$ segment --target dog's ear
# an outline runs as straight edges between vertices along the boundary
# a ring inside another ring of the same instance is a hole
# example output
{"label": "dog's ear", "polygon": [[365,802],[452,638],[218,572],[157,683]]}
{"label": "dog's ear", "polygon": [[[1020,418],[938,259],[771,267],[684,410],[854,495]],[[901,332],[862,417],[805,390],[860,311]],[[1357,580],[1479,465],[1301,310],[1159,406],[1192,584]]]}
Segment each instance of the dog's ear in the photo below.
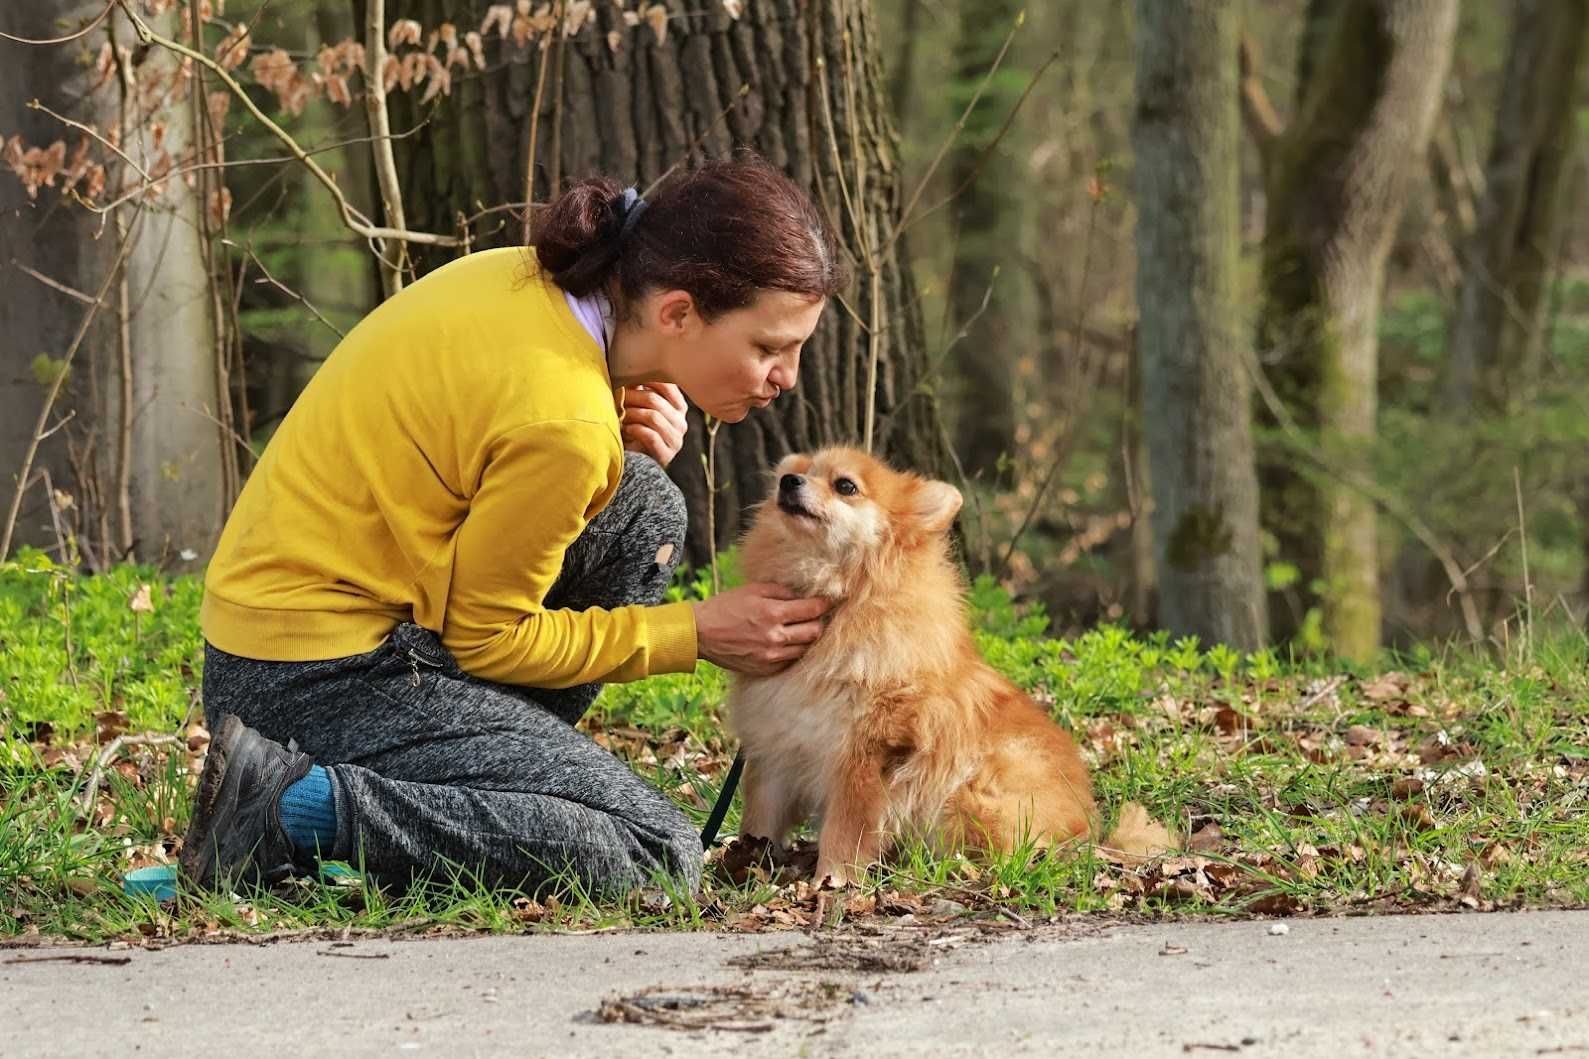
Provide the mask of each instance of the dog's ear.
{"label": "dog's ear", "polygon": [[928,532],[937,533],[946,531],[961,508],[963,501],[962,495],[954,486],[942,481],[930,480],[922,483],[915,495],[913,507],[920,526]]}

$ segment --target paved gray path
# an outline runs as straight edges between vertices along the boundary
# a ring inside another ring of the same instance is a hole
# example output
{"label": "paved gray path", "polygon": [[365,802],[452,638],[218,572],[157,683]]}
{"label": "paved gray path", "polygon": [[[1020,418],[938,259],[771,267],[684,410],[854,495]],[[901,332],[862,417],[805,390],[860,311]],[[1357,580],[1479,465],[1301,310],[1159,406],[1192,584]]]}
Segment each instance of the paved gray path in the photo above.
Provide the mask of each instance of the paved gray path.
{"label": "paved gray path", "polygon": [[[1118,927],[1080,932],[1047,927],[985,940],[920,932],[816,942],[804,934],[746,936],[642,934],[181,946],[158,951],[87,949],[0,950],[0,1056],[254,1055],[633,1056],[1126,1056],[1589,1056],[1589,913],[1545,913],[1299,920],[1278,936],[1267,922]],[[623,997],[631,1017],[694,1020],[713,1028],[686,1030],[600,1019],[602,1001]],[[10,961],[69,953],[131,957],[126,965]],[[772,969],[793,963],[828,963],[828,968]]]}

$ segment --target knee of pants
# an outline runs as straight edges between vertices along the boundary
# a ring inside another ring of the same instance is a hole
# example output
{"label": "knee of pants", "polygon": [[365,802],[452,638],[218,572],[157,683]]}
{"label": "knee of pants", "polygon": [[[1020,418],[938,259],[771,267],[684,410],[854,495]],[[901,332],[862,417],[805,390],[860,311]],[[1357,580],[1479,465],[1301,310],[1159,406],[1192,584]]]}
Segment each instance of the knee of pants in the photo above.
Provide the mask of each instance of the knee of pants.
{"label": "knee of pants", "polygon": [[625,452],[625,463],[620,486],[635,489],[641,497],[648,524],[655,527],[665,543],[673,543],[676,551],[682,547],[688,519],[688,509],[683,493],[662,467],[651,456],[641,453]]}
{"label": "knee of pants", "polygon": [[664,833],[659,837],[653,832],[646,844],[655,851],[663,869],[673,876],[686,882],[690,892],[696,891],[700,884],[704,863],[704,852],[699,835],[689,823],[682,813],[676,813],[676,820],[670,820]]}

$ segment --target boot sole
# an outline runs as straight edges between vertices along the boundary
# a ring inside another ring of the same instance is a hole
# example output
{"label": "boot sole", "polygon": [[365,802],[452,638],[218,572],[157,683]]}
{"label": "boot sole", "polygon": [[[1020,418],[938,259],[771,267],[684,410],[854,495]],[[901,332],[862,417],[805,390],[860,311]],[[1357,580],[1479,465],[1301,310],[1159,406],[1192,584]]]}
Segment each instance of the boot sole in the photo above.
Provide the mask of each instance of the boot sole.
{"label": "boot sole", "polygon": [[[227,752],[239,736],[243,723],[237,715],[227,714],[211,745],[195,800],[195,811],[188,828],[179,862],[183,874],[203,888],[213,885],[215,860],[214,851],[209,849],[213,824],[230,772]],[[212,770],[210,757],[217,758]]]}

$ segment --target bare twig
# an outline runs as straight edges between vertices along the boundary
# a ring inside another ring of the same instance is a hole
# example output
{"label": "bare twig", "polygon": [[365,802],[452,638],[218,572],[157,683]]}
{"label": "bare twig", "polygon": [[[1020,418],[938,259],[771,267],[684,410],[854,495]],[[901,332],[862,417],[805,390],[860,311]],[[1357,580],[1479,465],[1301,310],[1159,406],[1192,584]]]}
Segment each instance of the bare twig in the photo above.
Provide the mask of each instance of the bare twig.
{"label": "bare twig", "polygon": [[1060,51],[1056,50],[1034,71],[1021,95],[1006,115],[1004,121],[996,135],[979,153],[969,173],[948,195],[908,220],[902,220],[894,235],[896,239],[908,228],[948,205],[964,193],[976,179],[1013,124],[1014,119],[1044,73],[1060,56]]}
{"label": "bare twig", "polygon": [[557,0],[553,15],[554,25],[552,32],[556,34],[556,70],[552,104],[553,108],[552,121],[551,166],[548,196],[554,200],[561,191],[561,138],[564,107],[567,34],[564,22],[565,12],[565,0]]}
{"label": "bare twig", "polygon": [[[231,303],[232,272],[228,261],[222,270],[216,245],[217,231],[224,238],[227,210],[214,208],[224,192],[224,185],[211,170],[197,174],[194,185],[199,197],[197,215],[201,255],[213,323],[210,333],[218,417],[221,490],[224,504],[229,508],[241,491],[241,474],[235,449],[232,444],[234,408],[231,399],[230,359],[232,350],[231,333],[235,328],[236,319],[226,316]],[[225,145],[208,106],[208,87],[202,70],[194,70],[196,90],[189,95],[194,157],[218,163],[224,160]],[[203,50],[204,1],[189,0],[188,8],[191,45],[196,49]],[[223,295],[222,274],[228,289]]]}
{"label": "bare twig", "polygon": [[139,735],[119,735],[97,755],[80,808],[84,815],[92,813],[100,781],[108,764],[112,762],[124,747],[140,745],[182,745],[185,741],[174,735],[146,733]]}
{"label": "bare twig", "polygon": [[1257,359],[1256,352],[1246,349],[1243,360],[1258,392],[1295,451],[1344,484],[1368,497],[1399,521],[1423,543],[1442,565],[1454,590],[1457,594],[1466,629],[1476,643],[1484,640],[1483,626],[1466,577],[1454,556],[1429,527],[1392,494],[1372,481],[1361,478],[1354,472],[1339,468],[1317,453],[1274,390]]}
{"label": "bare twig", "polygon": [[204,66],[218,76],[259,122],[286,147],[295,159],[305,165],[334,198],[346,227],[364,237],[373,240],[400,240],[404,242],[447,247],[459,246],[463,242],[459,237],[376,226],[350,203],[334,179],[320,167],[296,141],[257,106],[243,87],[222,67],[207,56],[155,32],[132,8],[128,0],[117,1],[133,22],[142,40],[172,50]]}
{"label": "bare twig", "polygon": [[644,189],[640,197],[649,197],[658,186],[681,165],[685,163],[699,148],[705,138],[715,130],[749,93],[751,85],[747,82],[742,84],[735,96],[718,114],[712,122],[706,125],[685,150],[682,157],[676,160]]}
{"label": "bare twig", "polygon": [[50,39],[33,39],[20,37],[0,32],[0,37],[14,42],[31,45],[51,45],[67,43],[81,38],[89,33],[101,23],[115,7],[115,0],[111,1],[92,21],[81,30],[66,36]]}
{"label": "bare twig", "polygon": [[717,437],[721,421],[708,415],[707,430],[708,441],[706,454],[702,458],[707,481],[708,499],[707,511],[708,529],[708,540],[713,593],[718,594],[720,587],[716,533],[716,504],[718,487],[717,483],[715,454]]}
{"label": "bare twig", "polygon": [[[854,232],[868,280],[869,320],[863,327],[868,337],[868,352],[863,425],[863,449],[872,452],[875,427],[876,383],[883,327],[881,316],[881,260],[874,242],[874,234],[863,213],[866,172],[861,163],[858,142],[860,134],[859,124],[853,122],[850,131],[851,162],[855,192],[851,194],[840,152],[827,86],[825,63],[817,59],[819,92],[834,170],[851,228]],[[847,30],[843,36],[844,57],[845,99],[851,118],[857,113],[851,52],[852,36]]]}
{"label": "bare twig", "polygon": [[246,251],[253,262],[263,274],[263,279],[254,282],[267,282],[304,306],[323,324],[341,338],[346,338],[345,333],[328,319],[310,302],[302,295],[288,287],[273,276],[255,252],[251,241],[246,246],[229,239],[223,239],[221,243],[229,247]]}
{"label": "bare twig", "polygon": [[537,142],[539,119],[549,58],[549,39],[543,35],[538,44],[539,58],[536,88],[532,101],[524,196],[525,201],[533,203],[535,199],[534,191]]}
{"label": "bare twig", "polygon": [[1276,145],[1285,132],[1284,123],[1268,97],[1257,70],[1259,62],[1256,45],[1250,36],[1243,32],[1238,45],[1239,89],[1241,107],[1246,126],[1257,147],[1263,168],[1268,169]]}
{"label": "bare twig", "polygon": [[[13,497],[4,528],[0,536],[0,562],[8,556],[21,503],[23,487],[27,484],[39,444],[46,435],[45,430],[49,417],[69,372],[70,367],[111,287],[120,274],[134,242],[129,238],[124,241],[112,266],[64,357],[45,399],[18,474],[18,488]],[[130,228],[136,228],[143,215],[141,207],[136,213]]]}
{"label": "bare twig", "polygon": [[[365,80],[365,101],[372,138],[372,149],[385,218],[389,226],[400,231],[406,228],[402,195],[390,139],[390,127],[386,97],[384,70],[387,55],[384,31],[384,0],[366,0],[366,45],[370,74]],[[405,249],[402,240],[393,238],[382,242],[379,265],[384,294],[389,298],[402,290]]]}
{"label": "bare twig", "polygon": [[35,99],[26,104],[29,109],[37,110],[72,128],[78,129],[108,148],[139,173],[148,184],[158,184],[169,178],[169,174],[157,181],[115,144],[90,127],[58,113]]}
{"label": "bare twig", "polygon": [[946,137],[907,202],[896,225],[894,239],[910,223],[913,210],[940,164],[955,140],[963,131],[971,113],[997,71],[1025,20],[1024,10],[1017,17],[1015,22],[986,74],[955,124]]}
{"label": "bare twig", "polygon": [[89,306],[94,304],[93,298],[71,287],[49,277],[37,271],[13,257],[11,265],[49,287]]}
{"label": "bare twig", "polygon": [[66,565],[72,563],[72,557],[69,553],[61,522],[59,507],[55,498],[55,491],[52,479],[47,468],[41,470],[41,478],[47,499],[53,527],[61,562]]}
{"label": "bare twig", "polygon": [[[1022,537],[1036,516],[1051,485],[1067,456],[1076,417],[1068,408],[1062,419],[1060,431],[1054,442],[1054,454],[1048,470],[1022,521],[1008,542],[995,574],[1000,579],[1007,573],[1010,561]],[[1101,198],[1094,197],[1091,203],[1081,271],[1077,317],[1074,325],[1072,354],[1074,360],[1080,362],[1087,304],[1086,289],[1097,217],[1101,206]],[[1084,393],[1091,393],[1093,379],[1079,389]],[[1097,362],[1101,369],[1101,357]]]}
{"label": "bare twig", "polygon": [[1513,469],[1514,487],[1518,513],[1522,570],[1524,583],[1525,605],[1524,647],[1525,657],[1533,642],[1533,623],[1532,586],[1530,578],[1527,542],[1526,522],[1518,468],[1514,465]]}

